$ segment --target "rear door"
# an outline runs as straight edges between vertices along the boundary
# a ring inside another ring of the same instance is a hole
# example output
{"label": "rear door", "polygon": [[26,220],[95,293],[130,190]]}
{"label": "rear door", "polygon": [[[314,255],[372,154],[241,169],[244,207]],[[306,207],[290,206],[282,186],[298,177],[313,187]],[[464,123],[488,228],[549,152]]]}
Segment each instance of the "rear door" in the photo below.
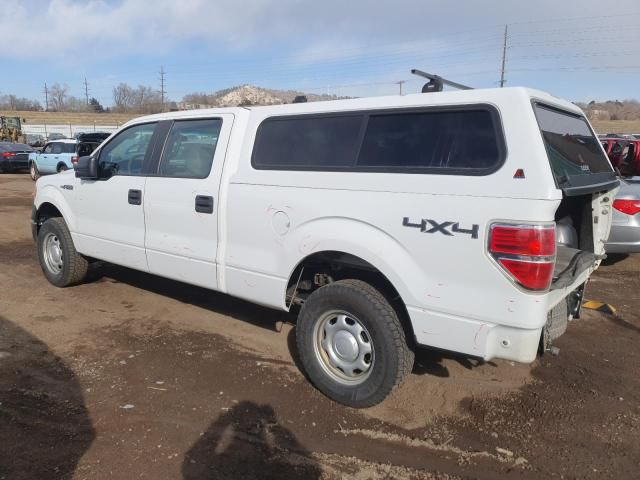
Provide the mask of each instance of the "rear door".
{"label": "rear door", "polygon": [[150,272],[163,276],[212,289],[217,288],[217,274],[216,259],[218,243],[218,210],[220,203],[218,194],[228,140],[234,118],[232,114],[224,114],[205,119],[176,120],[172,123],[161,153],[158,157],[155,175],[148,178],[144,198],[144,209],[146,226],[145,245]]}

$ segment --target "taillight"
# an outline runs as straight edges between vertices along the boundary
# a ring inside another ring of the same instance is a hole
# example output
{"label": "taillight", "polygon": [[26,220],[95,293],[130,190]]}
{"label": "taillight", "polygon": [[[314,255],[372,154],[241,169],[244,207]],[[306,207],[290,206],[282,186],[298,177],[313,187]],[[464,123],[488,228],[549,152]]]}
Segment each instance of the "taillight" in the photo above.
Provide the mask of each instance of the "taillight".
{"label": "taillight", "polygon": [[630,200],[616,199],[613,203],[613,208],[619,211],[628,215],[634,215],[640,212],[640,200]]}
{"label": "taillight", "polygon": [[15,156],[16,154],[13,152],[3,152],[2,154],[3,158],[10,158]]}
{"label": "taillight", "polygon": [[555,225],[513,225],[500,223],[491,225],[489,244],[489,252],[499,265],[512,279],[525,288],[532,290],[544,290],[548,289],[552,281],[555,264],[556,242],[555,235]]}
{"label": "taillight", "polygon": [[80,157],[76,156],[73,156],[71,159],[72,164],[75,165],[78,163],[78,158]]}

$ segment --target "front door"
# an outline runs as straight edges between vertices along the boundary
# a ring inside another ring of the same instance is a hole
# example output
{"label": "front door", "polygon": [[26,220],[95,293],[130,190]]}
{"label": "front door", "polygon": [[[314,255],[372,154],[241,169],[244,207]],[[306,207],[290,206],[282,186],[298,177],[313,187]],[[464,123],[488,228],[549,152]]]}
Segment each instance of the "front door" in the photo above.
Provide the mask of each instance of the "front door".
{"label": "front door", "polygon": [[40,173],[52,173],[56,172],[57,161],[54,157],[53,151],[54,143],[47,143],[41,152],[37,154],[37,159],[36,164]]}
{"label": "front door", "polygon": [[216,259],[218,243],[218,208],[220,201],[218,194],[225,155],[234,115],[222,114],[210,119],[176,120],[172,123],[160,156],[156,174],[147,179],[144,201],[146,232],[145,244],[149,269],[152,273],[212,289],[217,288],[217,278]]}
{"label": "front door", "polygon": [[73,236],[77,250],[84,255],[141,270],[148,271],[144,245],[145,234],[144,207],[143,203],[147,174],[146,170],[152,155],[157,123],[133,125],[119,133],[97,151],[99,167],[99,180],[76,179],[76,187],[78,191],[77,214],[77,226]]}

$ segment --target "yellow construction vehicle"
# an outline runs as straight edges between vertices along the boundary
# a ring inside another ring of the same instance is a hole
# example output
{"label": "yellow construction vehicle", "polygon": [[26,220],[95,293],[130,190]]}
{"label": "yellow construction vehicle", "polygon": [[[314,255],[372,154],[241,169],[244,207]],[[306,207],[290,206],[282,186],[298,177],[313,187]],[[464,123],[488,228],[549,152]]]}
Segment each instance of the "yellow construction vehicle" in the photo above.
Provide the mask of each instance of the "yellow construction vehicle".
{"label": "yellow construction vehicle", "polygon": [[0,141],[19,143],[24,143],[24,136],[22,130],[22,122],[20,117],[14,117],[0,116]]}

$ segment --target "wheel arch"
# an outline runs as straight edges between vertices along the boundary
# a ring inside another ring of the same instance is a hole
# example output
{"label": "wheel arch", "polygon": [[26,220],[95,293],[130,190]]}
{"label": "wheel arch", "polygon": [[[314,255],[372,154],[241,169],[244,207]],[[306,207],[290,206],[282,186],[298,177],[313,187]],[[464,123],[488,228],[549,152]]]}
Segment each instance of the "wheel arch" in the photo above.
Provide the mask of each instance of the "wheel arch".
{"label": "wheel arch", "polygon": [[311,253],[300,259],[290,273],[288,277],[285,302],[289,308],[296,303],[302,303],[305,297],[326,283],[346,279],[355,279],[364,281],[377,289],[395,309],[400,319],[408,341],[415,342],[415,335],[403,296],[397,284],[393,282],[385,271],[385,266],[380,267],[374,263],[380,263],[371,258],[367,259],[355,254],[340,250],[322,250]]}
{"label": "wheel arch", "polygon": [[61,217],[66,222],[67,226],[71,232],[75,232],[75,219],[70,210],[64,197],[55,187],[47,185],[38,189],[34,205],[34,219],[39,230],[40,225],[49,218],[56,217]]}

